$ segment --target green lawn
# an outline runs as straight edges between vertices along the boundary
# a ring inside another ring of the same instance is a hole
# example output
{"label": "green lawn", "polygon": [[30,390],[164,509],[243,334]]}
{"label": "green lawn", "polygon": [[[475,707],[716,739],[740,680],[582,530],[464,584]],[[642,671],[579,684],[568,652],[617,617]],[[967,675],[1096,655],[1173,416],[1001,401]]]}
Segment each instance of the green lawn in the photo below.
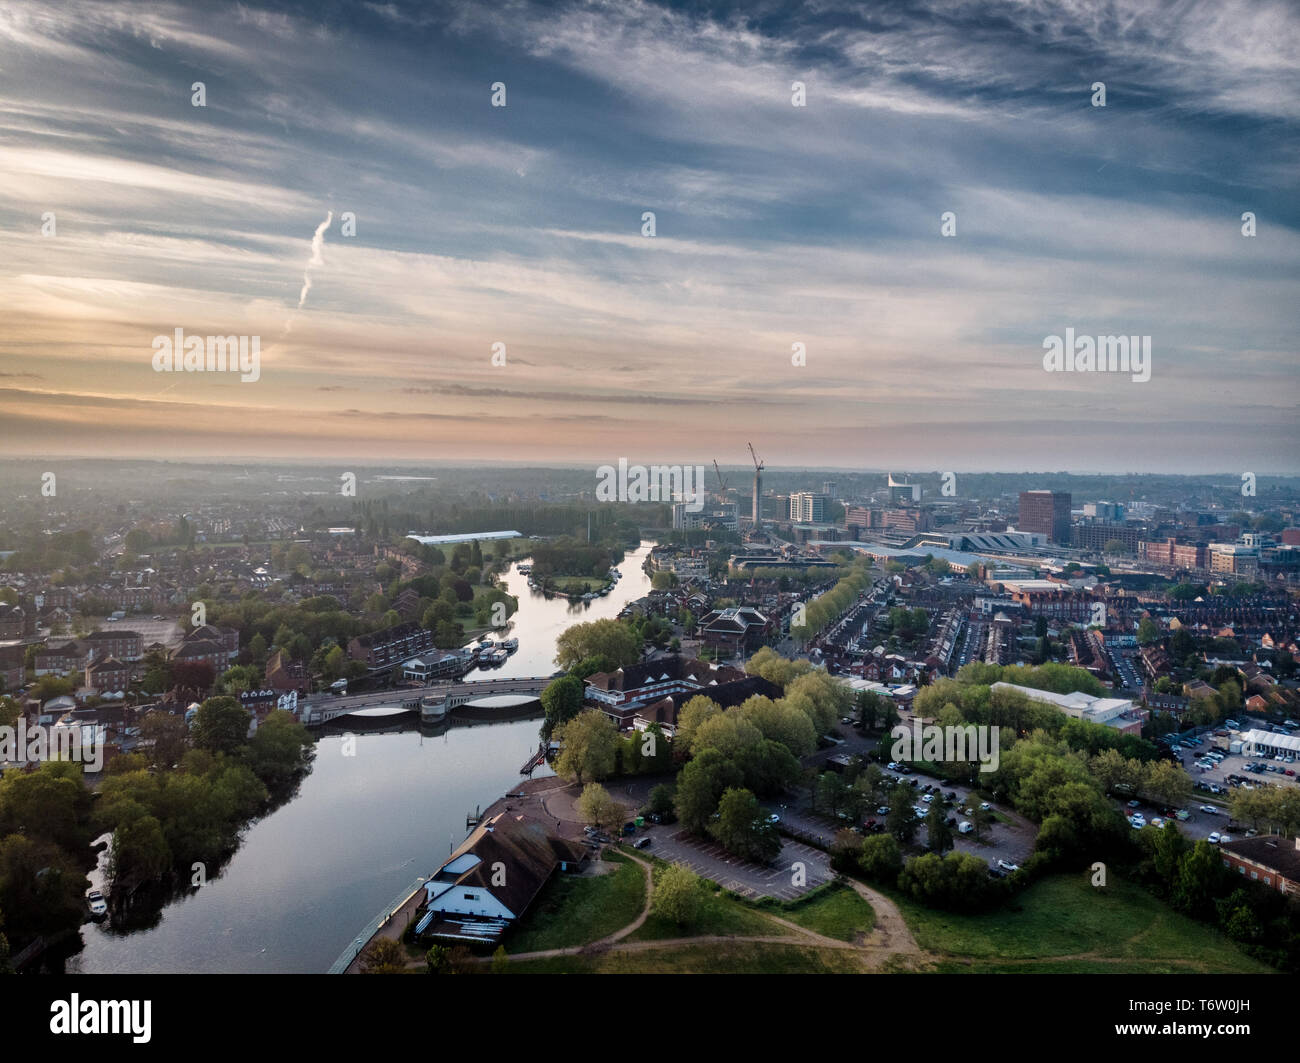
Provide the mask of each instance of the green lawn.
{"label": "green lawn", "polygon": [[[1242,954],[1222,933],[1177,913],[1139,887],[1111,876],[1110,885],[1102,890],[1091,886],[1088,873],[1054,875],[1031,886],[1008,906],[980,915],[959,915],[926,908],[894,891],[890,892],[921,947],[940,956],[938,969],[946,971],[1027,971],[1268,972],[1270,968]],[[1087,954],[1067,961],[1055,958]]]}
{"label": "green lawn", "polygon": [[[711,885],[704,885],[705,894],[698,917],[691,927],[682,927],[651,912],[644,924],[626,940],[643,941],[705,935],[769,936],[788,936],[791,932],[741,901]],[[661,861],[656,863],[655,874],[659,875],[667,865]]]}
{"label": "green lawn", "polygon": [[801,926],[826,936],[845,941],[854,941],[859,933],[870,933],[875,924],[875,913],[870,904],[850,887],[841,884],[818,892],[808,900],[792,903],[779,911],[780,915]]}
{"label": "green lawn", "polygon": [[645,878],[641,866],[626,862],[606,874],[577,876],[558,875],[550,881],[518,925],[507,937],[505,945],[509,954],[578,946],[597,940],[629,924],[640,914],[645,902]]}
{"label": "green lawn", "polygon": [[612,951],[595,957],[571,956],[510,963],[509,973],[564,973],[767,974],[859,973],[861,969],[857,955],[849,950],[822,949],[771,943],[736,942],[723,944],[683,945],[639,951]]}

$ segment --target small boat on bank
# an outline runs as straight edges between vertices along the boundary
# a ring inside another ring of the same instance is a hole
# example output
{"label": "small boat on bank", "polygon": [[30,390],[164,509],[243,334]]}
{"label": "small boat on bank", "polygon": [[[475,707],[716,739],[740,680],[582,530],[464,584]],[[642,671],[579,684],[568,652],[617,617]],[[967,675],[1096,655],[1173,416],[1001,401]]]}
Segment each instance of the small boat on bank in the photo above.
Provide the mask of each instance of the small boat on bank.
{"label": "small boat on bank", "polygon": [[503,649],[491,649],[485,651],[481,657],[481,663],[492,666],[499,665],[505,662],[509,655],[507,651]]}
{"label": "small boat on bank", "polygon": [[511,653],[517,650],[519,645],[517,638],[508,638],[499,644],[501,648],[507,651],[507,653]]}

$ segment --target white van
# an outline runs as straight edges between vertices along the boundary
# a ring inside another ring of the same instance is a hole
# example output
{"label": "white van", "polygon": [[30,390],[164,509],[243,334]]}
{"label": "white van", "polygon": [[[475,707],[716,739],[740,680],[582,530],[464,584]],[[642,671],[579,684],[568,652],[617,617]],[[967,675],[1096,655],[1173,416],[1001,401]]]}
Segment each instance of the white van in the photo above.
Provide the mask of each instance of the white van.
{"label": "white van", "polygon": [[969,834],[973,832],[973,826],[971,822],[967,821],[962,821],[958,826],[958,832],[962,834]]}

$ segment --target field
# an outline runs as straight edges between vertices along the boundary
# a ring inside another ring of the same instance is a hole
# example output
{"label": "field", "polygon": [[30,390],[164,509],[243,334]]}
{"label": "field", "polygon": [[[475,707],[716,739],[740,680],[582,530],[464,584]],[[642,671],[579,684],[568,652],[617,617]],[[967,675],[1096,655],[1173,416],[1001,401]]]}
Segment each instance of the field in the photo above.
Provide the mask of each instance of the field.
{"label": "field", "polygon": [[931,954],[939,972],[1104,972],[1191,973],[1195,972],[1262,973],[1271,969],[1244,955],[1222,933],[1176,913],[1139,887],[1112,877],[1108,888],[1091,887],[1088,874],[1056,875],[1030,886],[1011,906],[981,915],[957,915],[928,909],[894,892],[890,892],[922,949]]}
{"label": "field", "polygon": [[585,944],[610,934],[633,921],[645,906],[645,879],[641,867],[633,863],[618,861],[612,871],[599,875],[570,876],[558,875],[549,882],[523,919],[504,941],[507,952],[516,953],[571,947]]}

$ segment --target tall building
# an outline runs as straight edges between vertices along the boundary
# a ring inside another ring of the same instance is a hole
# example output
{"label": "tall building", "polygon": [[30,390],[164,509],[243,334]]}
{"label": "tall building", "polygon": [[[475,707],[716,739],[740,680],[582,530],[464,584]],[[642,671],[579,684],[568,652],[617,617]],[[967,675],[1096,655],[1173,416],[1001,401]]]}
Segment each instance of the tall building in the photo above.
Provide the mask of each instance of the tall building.
{"label": "tall building", "polygon": [[1071,540],[1071,517],[1072,497],[1071,493],[1042,490],[1022,491],[1019,497],[1019,518],[1016,530],[1046,534],[1051,542],[1061,545],[1069,545]]}
{"label": "tall building", "polygon": [[826,495],[829,499],[833,500],[837,498],[837,493],[838,485],[837,481],[832,480],[823,482],[822,489],[822,493]]}
{"label": "tall building", "polygon": [[762,484],[761,469],[756,469],[754,474],[753,489],[752,521],[755,528],[760,527],[762,523]]}
{"label": "tall building", "polygon": [[825,519],[828,498],[826,494],[822,494],[807,492],[798,492],[791,494],[789,502],[789,512],[790,520],[797,523],[822,523]]}
{"label": "tall building", "polygon": [[920,486],[897,481],[889,473],[888,480],[888,485],[890,500],[894,505],[903,505],[920,502],[921,490]]}

